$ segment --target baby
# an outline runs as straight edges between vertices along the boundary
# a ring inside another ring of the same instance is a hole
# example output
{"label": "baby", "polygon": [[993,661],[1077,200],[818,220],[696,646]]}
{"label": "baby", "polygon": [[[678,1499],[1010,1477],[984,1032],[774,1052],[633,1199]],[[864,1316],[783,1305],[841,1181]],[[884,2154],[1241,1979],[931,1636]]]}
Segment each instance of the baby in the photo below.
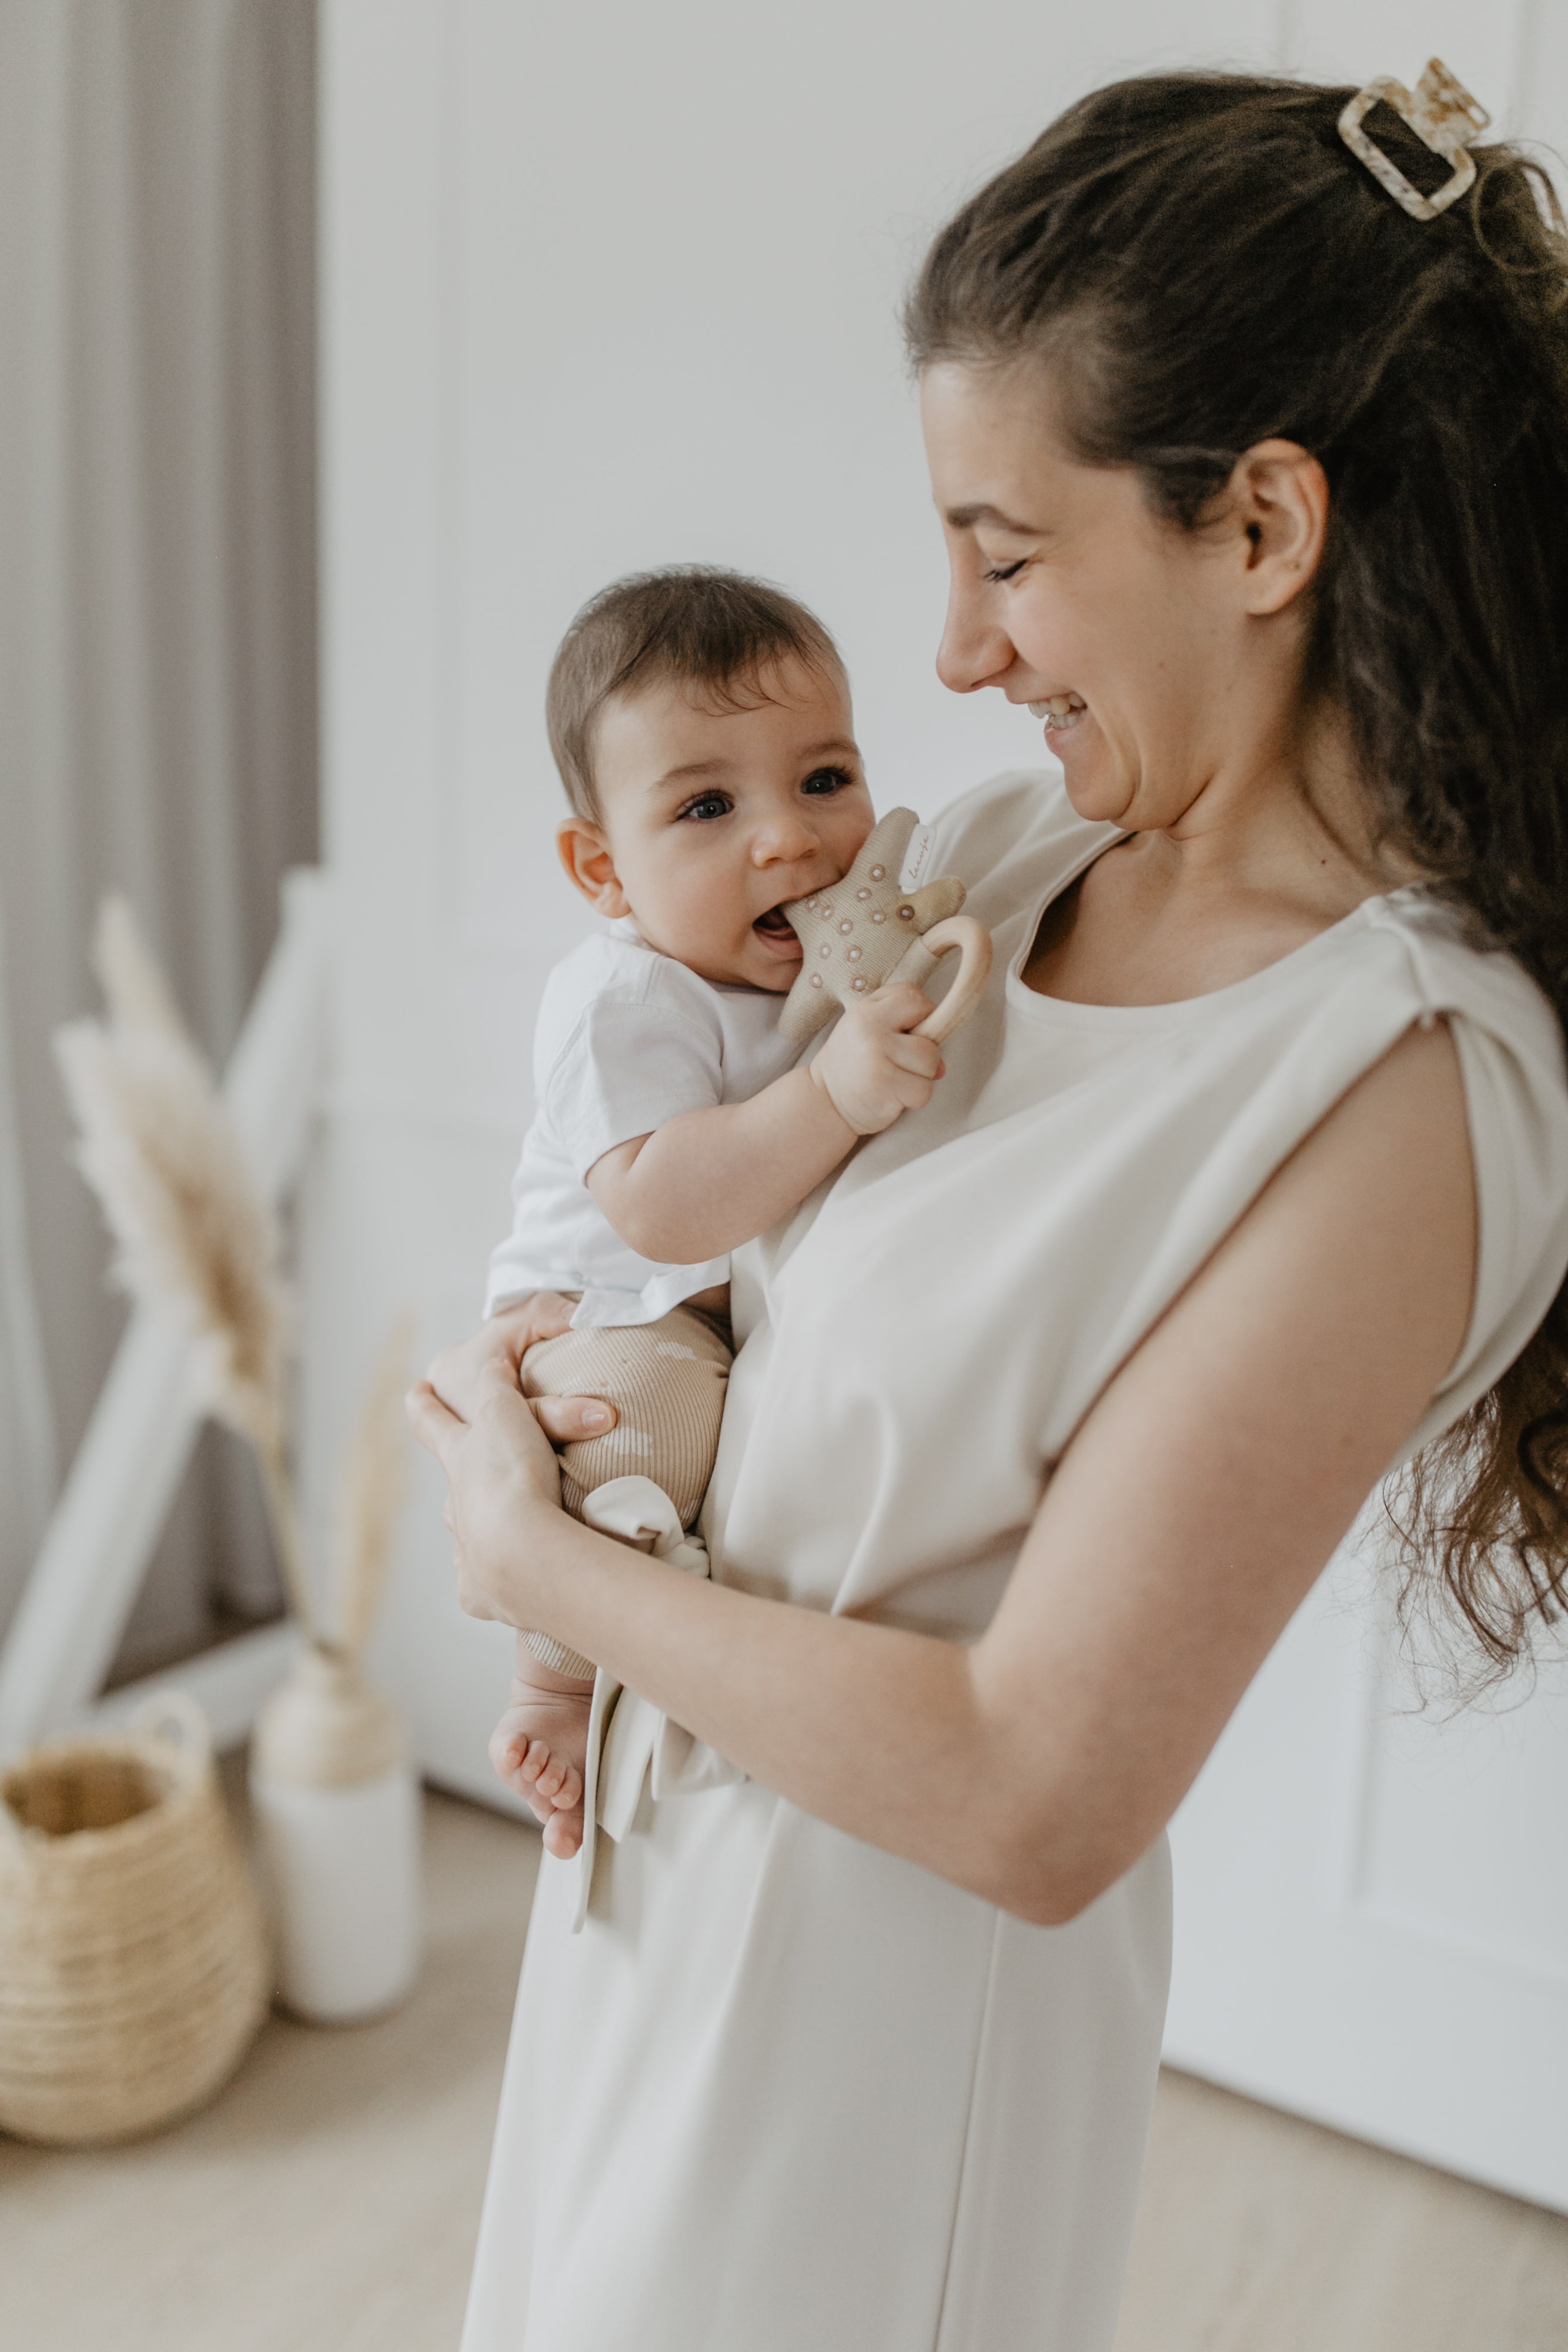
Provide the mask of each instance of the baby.
{"label": "baby", "polygon": [[[841,879],[873,829],[873,813],[853,736],[849,683],[831,637],[808,610],[770,586],[726,571],[684,568],[626,578],[596,595],[572,623],[553,663],[546,703],[550,741],[571,809],[557,837],[567,875],[610,925],[563,959],[548,981],[536,1036],[536,1112],[514,1184],[514,1228],[491,1259],[487,1315],[544,1290],[577,1297],[570,1331],[529,1349],[522,1366],[524,1392],[601,1396],[617,1406],[617,1428],[563,1452],[562,1500],[570,1511],[605,1480],[640,1471],[665,1490],[685,1527],[695,1521],[713,1465],[729,1363],[728,1253],[792,1213],[864,1137],[927,1102],[941,1068],[939,1046],[910,1033],[932,1008],[915,988],[886,989],[850,1006],[807,1068],[779,1031],[779,1003],[801,970],[802,946],[781,908]],[[580,1803],[593,1664],[542,1634],[520,1633],[510,1703],[490,1742],[496,1769],[536,1807],[569,1812]]]}

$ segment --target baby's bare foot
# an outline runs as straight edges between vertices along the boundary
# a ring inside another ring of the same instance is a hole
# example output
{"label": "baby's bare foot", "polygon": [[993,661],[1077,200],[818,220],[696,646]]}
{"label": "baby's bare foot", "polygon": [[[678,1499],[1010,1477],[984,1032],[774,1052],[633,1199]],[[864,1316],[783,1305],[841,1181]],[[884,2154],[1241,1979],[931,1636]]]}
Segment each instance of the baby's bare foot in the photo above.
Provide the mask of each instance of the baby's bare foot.
{"label": "baby's bare foot", "polygon": [[499,1778],[527,1801],[544,1827],[545,1850],[560,1858],[570,1858],[581,1844],[584,1775],[591,1685],[578,1691],[552,1692],[514,1683],[510,1704],[490,1737],[489,1756]]}

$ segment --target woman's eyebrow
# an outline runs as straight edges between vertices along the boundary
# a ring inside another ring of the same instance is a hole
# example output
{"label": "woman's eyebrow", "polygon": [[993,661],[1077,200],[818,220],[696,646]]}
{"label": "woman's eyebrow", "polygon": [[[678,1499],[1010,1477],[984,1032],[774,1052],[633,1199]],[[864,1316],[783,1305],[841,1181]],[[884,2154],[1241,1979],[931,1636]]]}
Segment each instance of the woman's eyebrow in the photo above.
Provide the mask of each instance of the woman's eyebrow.
{"label": "woman's eyebrow", "polygon": [[1011,518],[990,502],[977,502],[946,509],[946,520],[954,529],[966,530],[983,523],[1021,537],[1043,537],[1043,527]]}

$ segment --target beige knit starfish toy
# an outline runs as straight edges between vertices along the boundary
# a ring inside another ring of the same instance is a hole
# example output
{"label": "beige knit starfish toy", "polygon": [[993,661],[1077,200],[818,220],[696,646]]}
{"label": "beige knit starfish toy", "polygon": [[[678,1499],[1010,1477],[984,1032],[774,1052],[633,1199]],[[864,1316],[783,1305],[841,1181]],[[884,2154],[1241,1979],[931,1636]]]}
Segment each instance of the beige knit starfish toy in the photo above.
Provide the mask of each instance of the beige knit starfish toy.
{"label": "beige knit starfish toy", "polygon": [[958,913],[967,894],[961,881],[946,877],[908,892],[899,879],[917,817],[908,809],[896,809],[881,819],[847,873],[833,886],[782,909],[801,940],[805,961],[780,1013],[780,1032],[786,1038],[805,1042],[859,996],[898,980],[924,987],[945,953],[960,951],[960,970],[950,991],[917,1033],[941,1041],[969,1016],[984,987],[991,961],[991,938],[980,922]]}

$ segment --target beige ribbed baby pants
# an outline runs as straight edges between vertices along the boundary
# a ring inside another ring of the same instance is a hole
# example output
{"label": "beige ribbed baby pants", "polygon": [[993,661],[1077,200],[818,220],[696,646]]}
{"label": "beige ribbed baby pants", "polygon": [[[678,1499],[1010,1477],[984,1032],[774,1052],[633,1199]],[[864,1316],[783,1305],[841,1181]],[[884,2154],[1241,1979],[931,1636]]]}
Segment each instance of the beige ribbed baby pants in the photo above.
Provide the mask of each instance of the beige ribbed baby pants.
{"label": "beige ribbed baby pants", "polygon": [[[713,1472],[732,1351],[718,1322],[699,1310],[680,1305],[654,1324],[591,1328],[537,1343],[521,1359],[521,1384],[525,1396],[586,1396],[605,1399],[617,1409],[618,1423],[607,1435],[567,1444],[560,1456],[562,1507],[580,1518],[586,1496],[612,1478],[645,1475],[667,1494],[685,1528],[695,1523]],[[539,1633],[523,1637],[533,1655],[568,1674],[591,1674],[591,1663]]]}

